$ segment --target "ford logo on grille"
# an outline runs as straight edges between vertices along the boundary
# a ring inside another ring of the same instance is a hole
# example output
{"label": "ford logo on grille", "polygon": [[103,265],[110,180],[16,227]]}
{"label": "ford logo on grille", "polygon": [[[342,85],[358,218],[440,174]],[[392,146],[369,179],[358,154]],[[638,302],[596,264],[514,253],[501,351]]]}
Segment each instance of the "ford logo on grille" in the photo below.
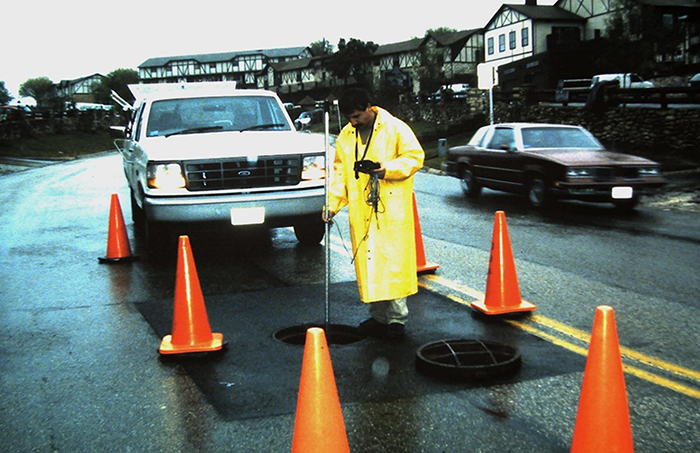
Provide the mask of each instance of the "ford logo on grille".
{"label": "ford logo on grille", "polygon": [[238,174],[240,176],[250,176],[251,174],[251,172],[246,170],[242,170],[244,171],[239,171]]}

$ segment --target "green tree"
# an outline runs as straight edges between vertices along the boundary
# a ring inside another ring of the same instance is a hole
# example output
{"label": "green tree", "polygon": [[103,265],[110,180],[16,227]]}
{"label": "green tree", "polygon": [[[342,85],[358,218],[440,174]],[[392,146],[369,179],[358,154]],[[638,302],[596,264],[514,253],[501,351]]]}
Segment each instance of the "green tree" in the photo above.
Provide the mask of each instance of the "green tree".
{"label": "green tree", "polygon": [[0,105],[7,105],[13,98],[5,86],[5,82],[4,81],[0,81]]}
{"label": "green tree", "polygon": [[311,53],[314,57],[330,55],[333,53],[334,46],[327,40],[325,38],[321,39],[310,44],[309,48]]}
{"label": "green tree", "polygon": [[[420,80],[420,90],[421,94],[429,94],[436,90],[442,83],[444,78],[443,74],[444,54],[443,48],[439,47],[434,39],[427,39],[420,49],[420,66],[417,71],[419,82]],[[430,30],[425,35],[430,36]]]}
{"label": "green tree", "polygon": [[378,45],[370,41],[366,43],[358,39],[352,38],[347,42],[342,37],[338,44],[338,49],[329,60],[326,64],[327,69],[338,79],[345,80],[352,76],[361,84],[366,85],[369,79],[366,69],[370,64],[372,56],[378,47]]}
{"label": "green tree", "polygon": [[92,88],[96,101],[103,104],[111,104],[110,92],[113,90],[121,97],[128,102],[133,103],[134,99],[133,95],[128,88],[128,84],[136,84],[139,80],[138,71],[131,69],[121,68],[113,71],[108,74],[101,81],[94,84]]}
{"label": "green tree", "polygon": [[457,32],[457,30],[453,28],[447,27],[438,27],[440,28],[432,29],[428,29],[425,34],[426,37],[430,35],[436,35],[453,33]]}
{"label": "green tree", "polygon": [[49,107],[51,103],[56,100],[56,85],[46,76],[29,79],[20,86],[19,91],[20,96],[27,96],[35,99],[38,107],[43,108]]}

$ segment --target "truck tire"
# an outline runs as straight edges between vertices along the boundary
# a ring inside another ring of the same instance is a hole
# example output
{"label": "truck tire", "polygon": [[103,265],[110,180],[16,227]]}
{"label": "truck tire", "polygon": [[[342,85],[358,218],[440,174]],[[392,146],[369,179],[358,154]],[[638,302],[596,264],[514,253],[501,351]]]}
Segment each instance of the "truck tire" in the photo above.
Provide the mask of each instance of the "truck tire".
{"label": "truck tire", "polygon": [[177,249],[171,238],[171,231],[167,224],[150,221],[146,219],[143,226],[147,252],[150,260],[157,261],[163,261],[172,256]]}
{"label": "truck tire", "polygon": [[130,199],[132,219],[135,225],[140,226],[144,224],[145,220],[145,216],[144,212],[142,208],[138,206],[134,193],[133,188],[130,191]]}
{"label": "truck tire", "polygon": [[325,224],[321,218],[321,214],[319,214],[313,218],[302,221],[294,225],[294,229],[295,235],[300,244],[305,246],[318,245],[325,235]]}

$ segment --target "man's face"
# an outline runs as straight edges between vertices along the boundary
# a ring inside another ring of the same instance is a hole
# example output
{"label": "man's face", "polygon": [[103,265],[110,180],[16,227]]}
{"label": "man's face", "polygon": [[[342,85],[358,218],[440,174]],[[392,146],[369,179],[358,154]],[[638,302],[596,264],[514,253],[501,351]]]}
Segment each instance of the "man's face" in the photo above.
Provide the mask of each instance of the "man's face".
{"label": "man's face", "polygon": [[353,127],[357,129],[363,129],[371,126],[375,117],[375,113],[369,105],[365,110],[356,110],[349,115],[346,115],[346,117],[350,122]]}

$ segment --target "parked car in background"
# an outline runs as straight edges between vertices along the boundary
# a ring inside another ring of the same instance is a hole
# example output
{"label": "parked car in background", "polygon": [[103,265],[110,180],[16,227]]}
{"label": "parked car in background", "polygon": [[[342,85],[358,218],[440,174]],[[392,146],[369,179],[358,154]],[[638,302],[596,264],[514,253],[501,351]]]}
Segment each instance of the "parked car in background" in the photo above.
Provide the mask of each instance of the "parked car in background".
{"label": "parked car in background", "polygon": [[592,78],[582,78],[580,79],[564,79],[559,81],[556,88],[563,90],[582,90],[589,89],[592,83]]}
{"label": "parked car in background", "polygon": [[470,86],[468,83],[456,83],[454,84],[444,85],[441,87],[441,91],[451,91],[453,97],[458,98],[462,98],[466,97],[468,91]]}
{"label": "parked car in background", "polygon": [[[583,78],[581,79],[563,79],[558,82],[555,94],[556,101],[561,102],[566,102],[574,100],[581,100],[585,101],[586,97],[590,91],[592,83],[592,79],[588,78]],[[573,98],[581,98],[579,99],[571,99]]]}
{"label": "parked car in background", "polygon": [[31,112],[29,108],[22,106],[14,106],[2,105],[0,108],[0,122],[5,121],[16,121],[21,120],[31,115]]}
{"label": "parked car in background", "polygon": [[270,228],[293,226],[297,239],[304,244],[319,244],[326,230],[320,215],[324,204],[325,142],[323,134],[298,133],[276,93],[264,90],[238,90],[232,82],[204,82],[202,83],[128,85],[136,98],[131,123],[116,142],[123,159],[124,172],[130,189],[132,217],[136,224],[144,226],[149,245],[159,249],[173,230],[184,230],[183,235],[191,228],[217,224],[233,227],[244,225],[258,225]]}
{"label": "parked car in background", "polygon": [[284,108],[285,108],[290,118],[296,118],[301,113],[302,109],[302,107],[289,102],[285,102],[284,104]]}
{"label": "parked car in background", "polygon": [[294,120],[294,124],[297,130],[302,130],[307,128],[313,124],[319,123],[323,121],[324,110],[321,108],[317,108],[312,110],[303,112]]}
{"label": "parked car in background", "polygon": [[112,110],[113,106],[108,104],[91,103],[81,102],[76,102],[74,105],[75,109],[79,111],[84,111],[97,110],[108,111]]}
{"label": "parked car in background", "polygon": [[663,186],[665,181],[660,172],[660,164],[645,158],[606,150],[594,136],[583,127],[563,125],[534,123],[508,123],[484,126],[475,133],[467,145],[454,147],[448,150],[443,170],[449,175],[460,179],[464,193],[470,198],[478,197],[484,187],[496,190],[526,195],[532,205],[539,208],[548,206],[558,199],[573,199],[594,202],[610,202],[623,209],[634,208],[645,191]]}
{"label": "parked car in background", "polygon": [[642,77],[635,73],[617,73],[613,74],[604,74],[596,75],[592,78],[590,87],[592,88],[597,84],[604,82],[614,82],[616,81],[621,89],[638,88],[652,88],[655,86],[652,82],[644,80]]}
{"label": "parked car in background", "polygon": [[695,88],[700,88],[700,73],[693,75],[689,80],[689,86]]}
{"label": "parked car in background", "polygon": [[450,97],[453,99],[462,99],[466,98],[468,90],[470,86],[466,83],[457,83],[451,84],[443,85],[437,90],[429,96],[429,100],[438,101],[442,99],[443,95],[446,97]]}

